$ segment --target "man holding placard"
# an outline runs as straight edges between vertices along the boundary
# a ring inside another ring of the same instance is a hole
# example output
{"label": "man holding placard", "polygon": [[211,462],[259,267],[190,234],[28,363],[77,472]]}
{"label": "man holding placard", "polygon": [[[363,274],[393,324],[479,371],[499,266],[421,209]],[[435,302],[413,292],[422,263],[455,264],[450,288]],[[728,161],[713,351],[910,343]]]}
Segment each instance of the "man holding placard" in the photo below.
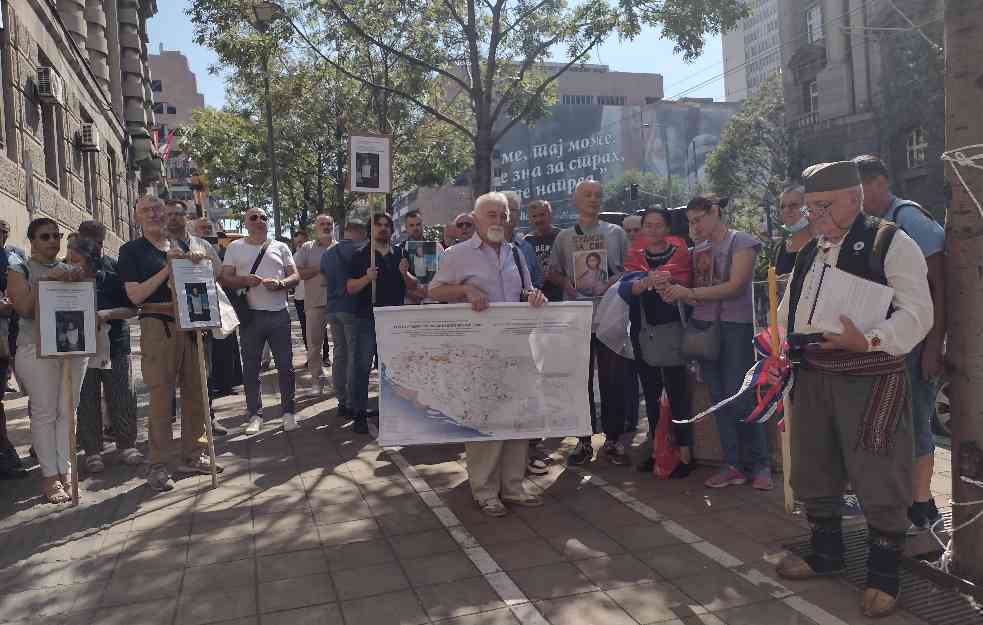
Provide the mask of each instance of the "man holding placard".
{"label": "man holding placard", "polygon": [[[842,523],[843,491],[849,481],[858,495],[867,519],[869,548],[866,587],[861,604],[867,617],[885,616],[896,608],[899,591],[899,567],[908,523],[907,512],[912,492],[913,443],[905,357],[927,334],[934,321],[925,260],[915,243],[892,223],[862,214],[863,193],[856,163],[846,162],[816,164],[803,171],[807,215],[817,239],[808,242],[797,255],[790,283],[779,310],[779,326],[786,328],[796,375],[791,394],[795,418],[791,443],[793,460],[792,487],[804,507],[812,529],[812,553],[803,559],[790,554],[776,567],[780,576],[790,580],[842,573],[845,569]],[[889,312],[869,327],[857,327],[849,317],[841,316],[842,332],[824,332],[809,323],[821,290],[810,286],[829,266],[878,287],[894,289]]]}
{"label": "man holding placard", "polygon": [[[136,217],[144,235],[121,246],[119,261],[120,275],[130,301],[140,309],[142,376],[150,391],[149,444],[150,443],[148,484],[153,491],[169,491],[174,487],[168,467],[173,442],[171,425],[172,403],[177,387],[181,390],[181,460],[178,471],[211,474],[212,468],[207,449],[206,425],[202,396],[206,389],[197,367],[198,359],[192,333],[180,332],[175,321],[175,304],[168,283],[171,273],[169,259],[183,257],[185,252],[167,237],[165,229],[165,208],[162,200],[154,196],[146,196],[137,202]],[[207,256],[201,250],[190,250],[189,258],[199,261]]]}
{"label": "man holding placard", "polygon": [[248,236],[233,242],[228,248],[223,263],[223,283],[233,288],[246,288],[251,319],[240,326],[247,409],[250,414],[246,434],[256,434],[262,429],[263,411],[259,377],[264,344],[269,343],[277,367],[284,429],[288,431],[295,429],[295,375],[292,361],[293,355],[290,317],[287,308],[287,291],[298,283],[299,278],[290,248],[282,242],[268,239],[268,217],[263,209],[251,208],[244,215]]}

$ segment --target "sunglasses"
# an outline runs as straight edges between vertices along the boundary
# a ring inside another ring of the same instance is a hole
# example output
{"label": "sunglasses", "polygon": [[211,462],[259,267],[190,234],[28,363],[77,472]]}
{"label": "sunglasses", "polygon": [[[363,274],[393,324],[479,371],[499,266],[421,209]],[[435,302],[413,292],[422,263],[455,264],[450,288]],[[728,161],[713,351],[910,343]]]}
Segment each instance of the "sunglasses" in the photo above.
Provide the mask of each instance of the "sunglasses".
{"label": "sunglasses", "polygon": [[249,217],[249,221],[253,221],[254,222],[258,220],[260,220],[264,222],[268,222],[268,217],[264,215],[257,215],[255,214]]}
{"label": "sunglasses", "polygon": [[57,240],[62,240],[65,234],[60,232],[53,233],[49,233],[39,233],[36,238],[42,241]]}
{"label": "sunglasses", "polygon": [[460,222],[455,224],[457,228],[473,228],[474,224],[470,222]]}

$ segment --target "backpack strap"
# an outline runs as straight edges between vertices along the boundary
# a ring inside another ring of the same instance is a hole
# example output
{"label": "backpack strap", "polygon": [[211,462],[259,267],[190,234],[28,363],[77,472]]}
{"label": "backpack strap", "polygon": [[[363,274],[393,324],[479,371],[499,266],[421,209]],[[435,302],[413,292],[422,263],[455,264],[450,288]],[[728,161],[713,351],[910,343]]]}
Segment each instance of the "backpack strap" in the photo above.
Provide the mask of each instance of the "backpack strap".
{"label": "backpack strap", "polygon": [[868,257],[869,267],[872,273],[877,276],[886,283],[885,266],[886,256],[896,234],[899,228],[893,221],[881,220],[876,234],[871,252]]}

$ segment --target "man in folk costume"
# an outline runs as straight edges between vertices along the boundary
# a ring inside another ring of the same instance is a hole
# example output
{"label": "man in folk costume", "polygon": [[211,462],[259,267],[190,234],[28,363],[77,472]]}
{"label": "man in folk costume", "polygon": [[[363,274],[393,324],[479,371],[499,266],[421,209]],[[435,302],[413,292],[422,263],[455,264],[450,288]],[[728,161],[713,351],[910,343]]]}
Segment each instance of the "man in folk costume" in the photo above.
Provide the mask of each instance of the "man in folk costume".
{"label": "man in folk costume", "polygon": [[812,529],[812,553],[803,559],[791,554],[777,566],[778,575],[789,580],[841,573],[845,569],[842,533],[842,495],[848,482],[856,489],[868,522],[868,573],[861,608],[866,617],[882,617],[894,611],[899,593],[899,563],[908,526],[907,510],[912,500],[913,436],[905,357],[927,334],[933,323],[933,308],[927,280],[927,264],[916,243],[892,223],[862,214],[863,194],[857,166],[852,161],[816,164],[803,171],[807,215],[817,237],[798,253],[790,283],[779,310],[779,324],[790,334],[820,332],[808,324],[816,290],[808,288],[825,264],[895,289],[888,317],[864,333],[847,317],[841,317],[842,333],[824,333],[818,347],[790,354],[796,370],[791,396],[794,406],[792,434],[792,488],[803,503]]}

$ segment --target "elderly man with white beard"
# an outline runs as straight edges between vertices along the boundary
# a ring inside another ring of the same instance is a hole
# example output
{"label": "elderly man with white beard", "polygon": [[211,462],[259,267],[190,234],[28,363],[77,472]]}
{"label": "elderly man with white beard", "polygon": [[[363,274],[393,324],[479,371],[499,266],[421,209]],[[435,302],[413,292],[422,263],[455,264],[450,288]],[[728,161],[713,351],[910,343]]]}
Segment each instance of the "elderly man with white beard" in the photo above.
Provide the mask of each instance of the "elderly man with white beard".
{"label": "elderly man with white beard", "polygon": [[[534,307],[542,307],[547,301],[541,291],[533,286],[523,255],[505,240],[509,211],[508,200],[503,194],[494,192],[477,197],[473,214],[476,230],[474,235],[447,250],[430,287],[430,297],[443,302],[469,302],[476,313],[486,310],[491,302],[527,302]],[[525,491],[523,484],[527,458],[528,444],[525,439],[466,443],[467,463],[473,497],[483,513],[497,518],[507,514],[506,504],[530,507],[542,506],[540,498]]]}

